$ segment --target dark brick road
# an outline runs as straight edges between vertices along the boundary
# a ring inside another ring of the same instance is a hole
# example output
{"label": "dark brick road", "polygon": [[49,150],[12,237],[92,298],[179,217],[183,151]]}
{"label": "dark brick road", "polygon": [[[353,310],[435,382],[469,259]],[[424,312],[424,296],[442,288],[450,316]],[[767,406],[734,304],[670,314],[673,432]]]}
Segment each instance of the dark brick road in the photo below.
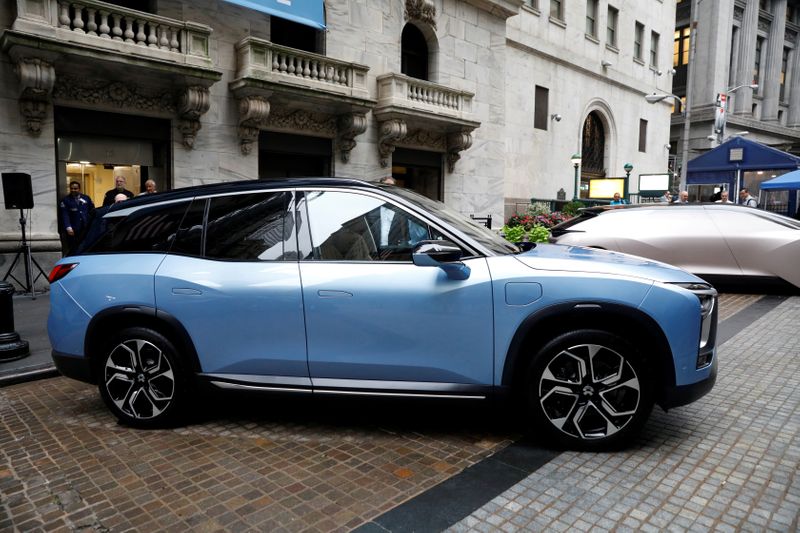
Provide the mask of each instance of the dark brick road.
{"label": "dark brick road", "polygon": [[[496,420],[496,412],[466,403],[442,406],[425,403],[377,403],[373,401],[299,401],[280,398],[234,401],[206,398],[198,408],[211,413],[187,427],[165,431],[139,431],[117,425],[93,387],[63,378],[53,378],[0,388],[0,531],[67,530],[119,531],[136,530],[212,531],[253,529],[262,531],[349,530],[370,520],[500,450],[517,437],[512,424]],[[721,304],[721,320],[752,303],[759,296],[724,295]]]}

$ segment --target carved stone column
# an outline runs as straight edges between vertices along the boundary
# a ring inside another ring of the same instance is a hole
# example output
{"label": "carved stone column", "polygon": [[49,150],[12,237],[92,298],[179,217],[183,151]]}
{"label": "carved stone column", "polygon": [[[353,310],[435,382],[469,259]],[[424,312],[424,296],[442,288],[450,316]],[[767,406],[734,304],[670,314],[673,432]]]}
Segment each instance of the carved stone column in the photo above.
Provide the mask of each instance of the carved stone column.
{"label": "carved stone column", "polygon": [[459,132],[451,133],[447,135],[447,152],[448,172],[452,173],[454,170],[455,164],[460,158],[460,152],[469,148],[472,144],[472,138],[471,131]]}
{"label": "carved stone column", "polygon": [[350,157],[350,152],[355,148],[356,144],[355,137],[365,132],[367,127],[367,119],[365,113],[352,112],[339,116],[337,121],[338,137],[338,145],[342,162],[347,163]]}
{"label": "carved stone column", "polygon": [[780,99],[780,78],[783,56],[785,33],[787,2],[781,1],[772,3],[772,10],[773,18],[767,43],[767,57],[765,71],[759,83],[763,85],[763,106],[761,112],[761,120],[777,122]]}
{"label": "carved stone column", "polygon": [[408,130],[406,122],[401,119],[393,119],[381,123],[380,130],[378,147],[380,156],[380,163],[383,168],[389,166],[391,156],[395,149],[396,143],[406,137]]}
{"label": "carved stone column", "polygon": [[37,136],[41,133],[41,127],[47,113],[56,76],[54,67],[50,62],[36,58],[21,58],[16,63],[15,70],[20,83],[20,96],[19,103],[21,112],[24,117],[28,133]]}
{"label": "carved stone column", "polygon": [[[753,84],[753,70],[755,63],[755,57],[759,12],[759,0],[747,0],[740,31],[739,47],[734,86]],[[752,113],[752,97],[754,91],[748,90],[736,91],[733,103],[733,112],[738,115],[747,115]],[[759,81],[760,85],[764,83],[763,79]]]}
{"label": "carved stone column", "polygon": [[243,155],[247,155],[251,153],[253,143],[257,141],[260,130],[263,125],[269,116],[270,110],[270,104],[266,97],[259,96],[247,96],[239,100],[239,110],[240,116],[238,129],[238,133],[240,141],[240,149]]}
{"label": "carved stone column", "polygon": [[201,129],[200,116],[207,112],[210,107],[210,98],[208,88],[200,86],[191,86],[186,88],[179,98],[178,105],[178,117],[179,115],[178,127],[183,136],[183,145],[190,150],[193,146],[197,132]]}

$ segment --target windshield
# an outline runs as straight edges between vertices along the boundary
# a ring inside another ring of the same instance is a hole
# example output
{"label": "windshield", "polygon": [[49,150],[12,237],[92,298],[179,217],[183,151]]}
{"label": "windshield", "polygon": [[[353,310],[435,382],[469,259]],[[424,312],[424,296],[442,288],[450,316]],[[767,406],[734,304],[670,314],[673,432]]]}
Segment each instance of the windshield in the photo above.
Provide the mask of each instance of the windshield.
{"label": "windshield", "polygon": [[486,248],[497,254],[519,253],[520,249],[515,245],[507,241],[491,230],[470,220],[460,213],[437,201],[433,200],[407,189],[389,185],[378,185],[386,190],[399,196],[417,206],[424,211],[432,213],[444,221],[453,226]]}

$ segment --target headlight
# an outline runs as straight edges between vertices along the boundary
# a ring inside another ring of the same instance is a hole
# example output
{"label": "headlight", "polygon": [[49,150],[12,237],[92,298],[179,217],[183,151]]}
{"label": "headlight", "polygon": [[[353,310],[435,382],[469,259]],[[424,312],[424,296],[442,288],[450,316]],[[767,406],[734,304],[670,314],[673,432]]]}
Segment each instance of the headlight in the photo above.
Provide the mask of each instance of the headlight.
{"label": "headlight", "polygon": [[716,332],[717,303],[718,295],[717,291],[710,285],[703,283],[677,283],[676,285],[680,286],[694,293],[697,297],[699,301],[701,310],[701,332],[699,342],[700,355],[698,356],[697,369],[709,365],[712,351],[702,351],[714,340],[712,337]]}

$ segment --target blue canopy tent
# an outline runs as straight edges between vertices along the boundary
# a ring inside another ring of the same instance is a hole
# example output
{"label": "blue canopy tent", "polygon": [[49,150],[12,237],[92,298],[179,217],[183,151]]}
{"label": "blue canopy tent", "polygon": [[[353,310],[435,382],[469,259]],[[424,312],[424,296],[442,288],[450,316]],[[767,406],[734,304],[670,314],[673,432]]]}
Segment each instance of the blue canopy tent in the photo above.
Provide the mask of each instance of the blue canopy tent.
{"label": "blue canopy tent", "polygon": [[318,29],[325,29],[324,12],[323,0],[224,0],[224,1],[285,19]]}
{"label": "blue canopy tent", "polygon": [[776,205],[778,209],[770,209],[790,216],[793,214],[800,219],[800,210],[798,210],[798,195],[796,191],[800,191],[800,170],[796,170],[766,181],[761,184],[761,190],[765,192],[764,204],[769,208]]}
{"label": "blue canopy tent", "polygon": [[[731,197],[735,199],[740,188],[745,187],[744,172],[768,172],[772,174],[781,171],[790,171],[800,168],[800,157],[776,149],[755,141],[745,139],[741,137],[733,137],[728,141],[700,156],[688,162],[687,177],[687,185],[722,185],[731,193]],[[757,194],[757,190],[752,192]]]}
{"label": "blue canopy tent", "polygon": [[800,170],[796,170],[766,181],[761,184],[761,190],[800,190]]}

